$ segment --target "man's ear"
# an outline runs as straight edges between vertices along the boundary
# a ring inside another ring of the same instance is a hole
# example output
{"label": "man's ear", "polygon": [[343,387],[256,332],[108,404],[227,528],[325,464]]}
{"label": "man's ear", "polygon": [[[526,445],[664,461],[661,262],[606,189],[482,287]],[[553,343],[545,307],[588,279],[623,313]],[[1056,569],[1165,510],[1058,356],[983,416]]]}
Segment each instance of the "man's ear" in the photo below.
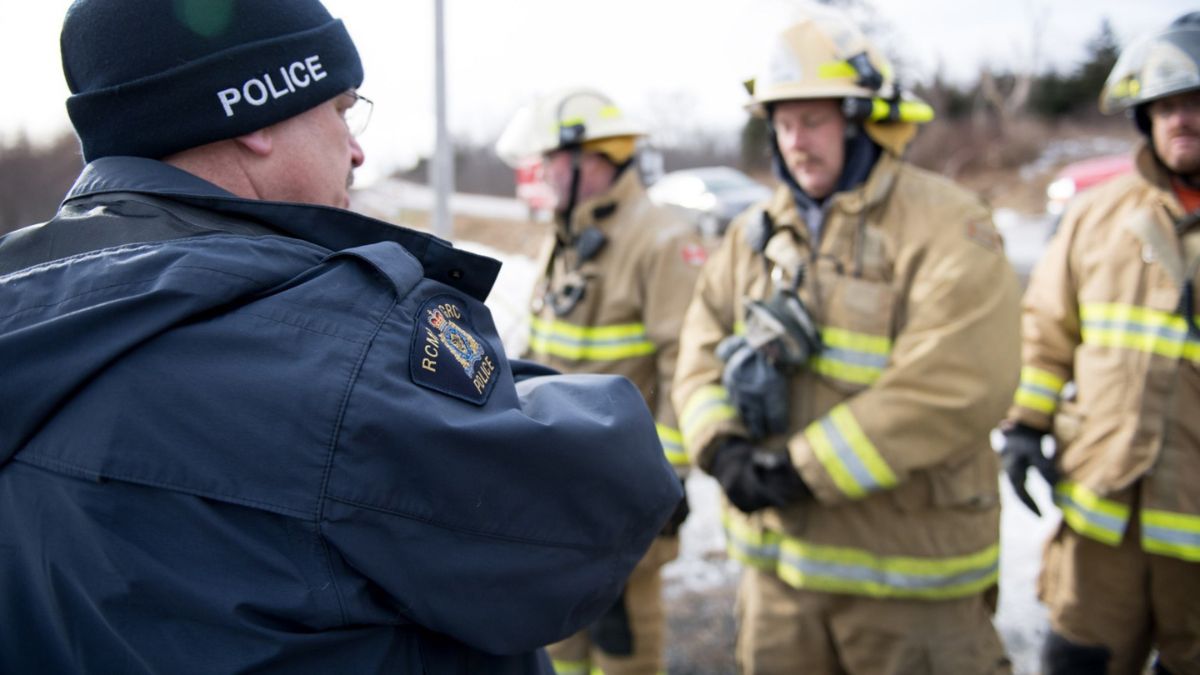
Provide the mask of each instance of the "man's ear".
{"label": "man's ear", "polygon": [[264,128],[250,133],[239,136],[234,139],[239,145],[257,155],[266,156],[271,153],[273,145],[273,139],[268,129]]}

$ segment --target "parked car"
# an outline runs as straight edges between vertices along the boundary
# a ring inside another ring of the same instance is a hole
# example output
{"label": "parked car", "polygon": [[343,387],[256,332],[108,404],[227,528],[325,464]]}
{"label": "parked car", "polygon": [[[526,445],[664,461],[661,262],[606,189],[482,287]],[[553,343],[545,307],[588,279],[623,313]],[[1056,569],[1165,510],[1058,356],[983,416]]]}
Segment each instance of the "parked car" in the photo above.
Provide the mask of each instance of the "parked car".
{"label": "parked car", "polygon": [[679,170],[666,173],[647,190],[652,201],[677,210],[706,236],[717,237],[722,235],[732,219],[754,203],[767,199],[771,193],[770,189],[735,168],[720,166]]}
{"label": "parked car", "polygon": [[1133,158],[1131,153],[1127,153],[1100,156],[1074,162],[1061,168],[1047,188],[1047,212],[1057,218],[1061,215],[1068,201],[1077,194],[1088,188],[1099,184],[1111,178],[1127,173],[1133,169]]}

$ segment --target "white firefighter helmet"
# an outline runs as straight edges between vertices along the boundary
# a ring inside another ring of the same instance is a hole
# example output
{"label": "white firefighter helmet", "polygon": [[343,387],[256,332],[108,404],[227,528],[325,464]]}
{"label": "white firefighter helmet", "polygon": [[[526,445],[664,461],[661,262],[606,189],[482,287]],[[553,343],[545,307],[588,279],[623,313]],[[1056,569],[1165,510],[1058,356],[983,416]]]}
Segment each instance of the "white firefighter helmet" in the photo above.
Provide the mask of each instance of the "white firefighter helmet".
{"label": "white firefighter helmet", "polygon": [[884,147],[899,153],[916,132],[915,125],[933,120],[934,114],[930,106],[898,86],[890,63],[878,52],[852,20],[843,12],[822,6],[811,5],[803,7],[798,20],[773,38],[769,45],[765,62],[754,78],[745,84],[752,97],[746,107],[753,114],[765,117],[769,103],[801,99],[841,99],[846,119],[863,123],[869,134]]}
{"label": "white firefighter helmet", "polygon": [[518,110],[497,141],[495,149],[499,157],[509,165],[514,167],[531,158],[541,156],[559,149],[575,147],[602,152],[616,163],[622,164],[633,155],[637,138],[645,135],[644,129],[626,115],[609,97],[595,89],[578,87],[560,90],[539,98]]}
{"label": "white firefighter helmet", "polygon": [[1108,114],[1139,107],[1155,100],[1190,91],[1200,89],[1200,12],[1193,12],[1179,17],[1165,28],[1137,40],[1123,50],[1106,81],[1100,96],[1099,105],[1101,112]]}

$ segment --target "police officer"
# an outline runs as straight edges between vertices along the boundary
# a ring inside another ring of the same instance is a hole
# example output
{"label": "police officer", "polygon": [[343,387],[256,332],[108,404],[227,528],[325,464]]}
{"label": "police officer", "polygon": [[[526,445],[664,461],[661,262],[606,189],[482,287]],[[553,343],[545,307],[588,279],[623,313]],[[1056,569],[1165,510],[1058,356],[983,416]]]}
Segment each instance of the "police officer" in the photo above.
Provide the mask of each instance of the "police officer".
{"label": "police officer", "polygon": [[[539,260],[541,272],[533,293],[530,337],[526,357],[567,373],[607,373],[627,376],[638,388],[656,418],[658,434],[665,455],[683,479],[687,466],[670,394],[682,318],[706,251],[693,228],[648,200],[636,166],[636,141],[645,133],[606,95],[592,88],[570,88],[546,95],[518,112],[497,142],[497,153],[515,166],[533,156],[541,161],[545,179],[556,196],[554,232]],[[548,649],[559,675],[596,673],[654,675],[665,671],[664,644],[665,622],[661,598],[660,568],[678,553],[678,529],[687,513],[687,502],[682,501],[674,516],[628,580],[623,595],[597,623]],[[585,480],[574,487],[584,496],[604,488]]]}
{"label": "police officer", "polygon": [[729,553],[745,565],[737,605],[737,666],[742,673],[983,674],[1011,669],[993,624],[999,557],[998,463],[988,438],[1016,384],[1018,365],[1018,285],[984,203],[971,193],[900,160],[907,142],[933,111],[899,91],[891,69],[843,14],[816,7],[769,42],[768,64],[752,84],[751,110],[769,120],[779,185],[770,201],[738,217],[705,268],[685,319],[675,391],[685,445],[697,465],[714,476],[724,489]]}
{"label": "police officer", "polygon": [[65,15],[61,45],[71,114],[87,165],[54,219],[0,238],[0,595],[6,615],[0,635],[0,673],[549,673],[551,665],[539,646],[566,636],[606,611],[682,496],[638,390],[621,377],[549,377],[545,368],[506,359],[484,301],[499,263],[456,250],[438,239],[344,212],[350,173],[364,158],[352,131],[363,67],[346,29],[316,0],[253,0],[177,3],[154,0],[78,0]]}
{"label": "police officer", "polygon": [[[1031,279],[1024,302],[1022,378],[1005,426],[1004,463],[1017,494],[1036,512],[1025,486],[1027,469],[1034,466],[1052,485],[1063,519],[1044,552],[1038,595],[1050,610],[1051,629],[1043,650],[1043,672],[1052,675],[1083,673],[1141,674],[1152,647],[1158,650],[1156,673],[1200,674],[1200,417],[1200,332],[1197,328],[1195,287],[1200,266],[1200,21],[1200,13],[1191,13],[1124,49],[1100,95],[1101,112],[1127,111],[1146,140],[1136,150],[1135,170],[1075,199]],[[1042,453],[1042,438],[1052,434],[1057,451],[1052,460]]]}

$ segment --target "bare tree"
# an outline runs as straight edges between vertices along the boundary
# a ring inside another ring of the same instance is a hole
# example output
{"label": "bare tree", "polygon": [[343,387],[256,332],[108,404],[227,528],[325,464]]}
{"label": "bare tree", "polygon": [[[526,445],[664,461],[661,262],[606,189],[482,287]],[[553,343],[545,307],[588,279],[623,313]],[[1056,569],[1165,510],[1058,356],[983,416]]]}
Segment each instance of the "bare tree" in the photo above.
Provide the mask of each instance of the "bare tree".
{"label": "bare tree", "polygon": [[78,144],[73,134],[65,134],[44,146],[34,144],[22,133],[11,139],[0,139],[0,234],[51,218],[82,167]]}

